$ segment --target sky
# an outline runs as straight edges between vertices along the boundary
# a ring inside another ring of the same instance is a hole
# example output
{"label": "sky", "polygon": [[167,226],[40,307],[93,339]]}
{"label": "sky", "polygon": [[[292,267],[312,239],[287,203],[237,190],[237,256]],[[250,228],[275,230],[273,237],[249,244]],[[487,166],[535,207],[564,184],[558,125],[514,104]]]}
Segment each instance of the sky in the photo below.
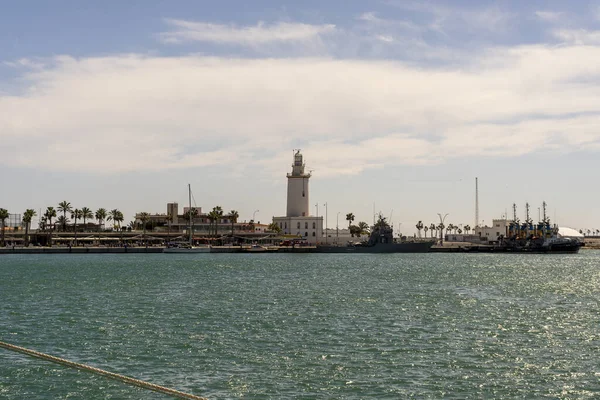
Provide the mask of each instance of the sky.
{"label": "sky", "polygon": [[598,172],[600,143],[600,1],[428,1],[394,0],[370,1],[245,1],[145,0],[88,2],[66,1],[0,1],[0,207],[19,214],[29,207],[39,212],[66,199],[75,207],[120,209],[128,222],[140,211],[166,213],[166,202],[187,203],[187,183],[191,184],[195,205],[206,212],[216,206],[239,211],[240,219],[269,223],[272,217],[286,215],[286,173],[291,172],[293,149],[301,149],[312,176],[310,184],[311,213],[327,216],[327,227],[346,226],[345,215],[351,211],[358,221],[372,222],[374,213],[381,213],[404,233],[412,234],[419,219],[428,225],[447,213],[446,224],[475,225],[475,177],[478,177],[480,225],[511,212],[515,202],[519,219],[525,219],[525,203],[529,203],[534,220],[544,200],[551,221],[578,229],[600,229]]}

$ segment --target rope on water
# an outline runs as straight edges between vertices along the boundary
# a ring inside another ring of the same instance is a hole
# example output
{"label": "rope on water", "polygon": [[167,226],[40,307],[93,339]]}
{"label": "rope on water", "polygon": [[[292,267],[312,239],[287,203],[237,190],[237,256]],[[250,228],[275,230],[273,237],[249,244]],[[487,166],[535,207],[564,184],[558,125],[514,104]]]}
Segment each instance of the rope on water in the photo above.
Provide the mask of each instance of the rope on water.
{"label": "rope on water", "polygon": [[205,398],[201,397],[147,382],[126,376],[104,370],[87,365],[71,361],[22,347],[0,341],[0,347],[8,350],[17,352],[59,364],[69,367],[86,371],[124,382],[125,383],[172,396],[176,398],[199,400],[208,400]]}

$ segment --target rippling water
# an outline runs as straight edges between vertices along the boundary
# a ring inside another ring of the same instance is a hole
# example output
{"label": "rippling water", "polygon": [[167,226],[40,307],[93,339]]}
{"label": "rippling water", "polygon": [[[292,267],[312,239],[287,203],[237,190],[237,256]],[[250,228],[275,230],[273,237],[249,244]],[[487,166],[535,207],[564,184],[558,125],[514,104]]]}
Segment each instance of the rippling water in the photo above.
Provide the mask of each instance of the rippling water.
{"label": "rippling water", "polygon": [[[584,251],[576,255],[413,254],[377,255],[256,254],[136,255],[12,255],[0,257],[0,340],[213,399],[240,398],[262,399],[295,398],[487,398],[594,398],[600,393],[600,365],[597,360],[600,343],[600,251]],[[169,398],[103,378],[0,349],[0,398],[13,399],[99,398],[126,399]]]}

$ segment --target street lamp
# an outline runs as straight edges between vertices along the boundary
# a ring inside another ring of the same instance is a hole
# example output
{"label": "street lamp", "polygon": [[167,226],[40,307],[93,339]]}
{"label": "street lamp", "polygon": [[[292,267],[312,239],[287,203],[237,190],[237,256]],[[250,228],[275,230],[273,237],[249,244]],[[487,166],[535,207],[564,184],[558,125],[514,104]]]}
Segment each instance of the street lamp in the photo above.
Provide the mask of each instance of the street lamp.
{"label": "street lamp", "polygon": [[255,215],[258,211],[259,213],[259,210],[255,210],[253,213],[252,221],[255,221]]}
{"label": "street lamp", "polygon": [[438,215],[440,219],[440,243],[443,247],[443,231],[445,227],[444,223],[445,219],[449,214],[447,212],[442,218],[442,216],[439,212]]}
{"label": "street lamp", "polygon": [[337,212],[336,221],[336,245],[340,244],[339,243],[339,216],[340,212]]}

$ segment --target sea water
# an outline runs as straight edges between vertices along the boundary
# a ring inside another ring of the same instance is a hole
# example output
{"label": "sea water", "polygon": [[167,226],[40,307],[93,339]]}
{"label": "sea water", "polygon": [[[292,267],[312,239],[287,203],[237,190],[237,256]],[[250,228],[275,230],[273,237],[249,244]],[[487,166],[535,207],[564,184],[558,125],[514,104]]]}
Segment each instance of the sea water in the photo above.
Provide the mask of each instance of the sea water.
{"label": "sea water", "polygon": [[[0,255],[0,340],[212,399],[246,398],[251,399],[313,398],[341,399],[456,398],[594,398],[600,396],[600,310],[600,251],[584,251],[575,255],[490,254],[238,254]],[[166,396],[87,373],[0,349],[0,399],[160,399]]]}

